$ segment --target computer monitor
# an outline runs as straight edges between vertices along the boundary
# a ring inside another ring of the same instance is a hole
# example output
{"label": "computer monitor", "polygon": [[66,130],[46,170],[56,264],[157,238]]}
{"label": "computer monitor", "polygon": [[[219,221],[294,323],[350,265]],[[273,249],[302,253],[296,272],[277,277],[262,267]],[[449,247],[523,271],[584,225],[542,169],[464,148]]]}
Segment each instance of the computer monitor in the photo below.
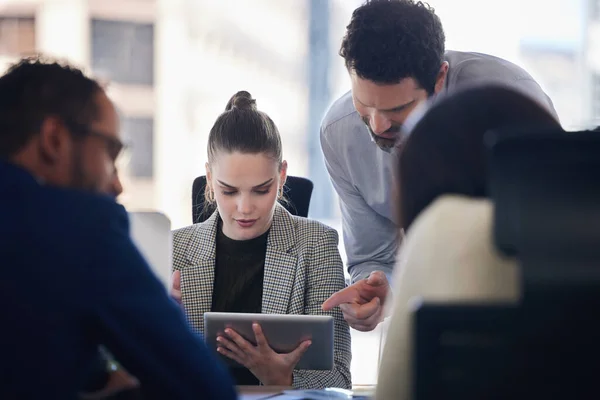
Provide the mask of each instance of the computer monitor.
{"label": "computer monitor", "polygon": [[445,399],[466,399],[489,398],[489,389],[498,386],[498,381],[503,382],[502,376],[514,348],[513,325],[515,321],[515,307],[508,305],[480,306],[470,305],[418,304],[414,310],[413,321],[414,354],[413,359],[413,388],[414,398],[418,400]]}
{"label": "computer monitor", "polygon": [[151,266],[152,270],[161,282],[168,288],[170,283],[172,264],[172,245],[171,222],[167,216],[158,212],[129,212],[131,238]]}
{"label": "computer monitor", "polygon": [[600,392],[597,383],[597,364],[600,357],[600,328],[596,312],[599,306],[598,295],[577,291],[559,292],[537,292],[534,297],[520,304],[422,304],[414,311],[413,328],[414,340],[413,379],[414,400],[452,399],[468,400],[483,399],[506,399],[517,400],[578,398],[597,397]]}

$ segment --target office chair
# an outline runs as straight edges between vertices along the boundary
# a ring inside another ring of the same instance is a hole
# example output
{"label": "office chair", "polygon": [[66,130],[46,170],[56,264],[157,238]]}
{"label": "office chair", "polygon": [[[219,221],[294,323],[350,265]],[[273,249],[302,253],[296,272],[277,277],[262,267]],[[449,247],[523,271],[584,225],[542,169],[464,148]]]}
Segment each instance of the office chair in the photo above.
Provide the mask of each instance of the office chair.
{"label": "office chair", "polygon": [[[309,209],[312,193],[314,186],[311,180],[302,177],[288,176],[284,188],[284,199],[280,200],[280,204],[293,215],[307,217]],[[206,176],[203,175],[196,178],[193,183],[192,192],[192,209],[193,223],[199,223],[205,221],[214,211],[214,206],[205,206],[205,199],[204,195],[206,183]]]}
{"label": "office chair", "polygon": [[414,395],[417,400],[443,399],[556,399],[598,396],[597,367],[600,354],[600,326],[597,315],[600,304],[600,134],[591,131],[567,133],[559,130],[541,132],[497,132],[488,134],[489,158],[489,184],[495,212],[493,231],[495,244],[499,251],[518,260],[521,271],[521,301],[517,304],[471,305],[421,304],[414,313]]}

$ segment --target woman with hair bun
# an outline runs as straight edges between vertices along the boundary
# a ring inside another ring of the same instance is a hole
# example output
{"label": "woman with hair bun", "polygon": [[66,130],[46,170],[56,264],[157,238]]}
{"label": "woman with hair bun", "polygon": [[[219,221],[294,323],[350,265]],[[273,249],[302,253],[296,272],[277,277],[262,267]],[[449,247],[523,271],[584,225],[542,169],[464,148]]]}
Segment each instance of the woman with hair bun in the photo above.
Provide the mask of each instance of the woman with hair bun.
{"label": "woman with hair bun", "polygon": [[330,371],[295,370],[295,366],[310,344],[307,340],[290,354],[278,354],[269,347],[259,325],[254,326],[257,345],[253,345],[233,331],[226,330],[224,336],[218,338],[218,352],[242,366],[230,368],[238,385],[275,385],[306,389],[332,387],[351,388],[350,370],[351,352],[349,328],[339,308],[325,312],[320,306],[329,296],[345,287],[343,265],[338,249],[338,235],[335,230],[316,221],[290,215],[277,201],[282,197],[288,165],[282,156],[281,137],[275,124],[267,114],[257,109],[256,102],[248,92],[240,91],[232,97],[210,131],[208,142],[207,182],[205,194],[206,202],[216,204],[216,210],[206,221],[175,231],[173,238],[173,296],[182,302],[191,324],[198,332],[203,333],[203,313],[220,312],[330,315],[335,319],[334,368]]}

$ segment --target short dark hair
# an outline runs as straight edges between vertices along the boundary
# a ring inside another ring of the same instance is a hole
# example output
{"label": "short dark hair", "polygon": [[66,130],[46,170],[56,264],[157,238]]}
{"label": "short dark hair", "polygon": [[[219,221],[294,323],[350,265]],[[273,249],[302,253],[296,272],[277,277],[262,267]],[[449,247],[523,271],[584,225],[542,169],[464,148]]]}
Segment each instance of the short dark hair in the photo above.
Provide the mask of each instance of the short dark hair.
{"label": "short dark hair", "polygon": [[395,84],[406,78],[413,78],[425,90],[430,94],[434,93],[435,82],[444,58],[445,46],[445,37],[441,21],[428,4],[411,0],[369,0],[354,11],[341,45],[339,54],[344,58],[346,67],[356,73],[358,77],[380,84]]}
{"label": "short dark hair", "polygon": [[435,102],[410,132],[399,153],[398,183],[399,187],[399,215],[402,227],[408,229],[420,213],[438,197],[447,194],[454,194],[477,198],[488,198],[487,169],[486,153],[484,147],[484,134],[490,130],[518,128],[551,128],[560,127],[559,123],[546,108],[519,91],[508,87],[491,85],[477,88],[469,88],[447,95]]}
{"label": "short dark hair", "polygon": [[51,115],[63,119],[65,123],[78,124],[84,126],[94,121],[98,117],[98,112],[95,97],[102,89],[96,81],[84,75],[82,71],[72,66],[54,61],[50,61],[40,57],[29,57],[21,60],[10,68],[0,79],[0,158],[5,159],[12,157],[24,147],[39,131],[44,120]]}

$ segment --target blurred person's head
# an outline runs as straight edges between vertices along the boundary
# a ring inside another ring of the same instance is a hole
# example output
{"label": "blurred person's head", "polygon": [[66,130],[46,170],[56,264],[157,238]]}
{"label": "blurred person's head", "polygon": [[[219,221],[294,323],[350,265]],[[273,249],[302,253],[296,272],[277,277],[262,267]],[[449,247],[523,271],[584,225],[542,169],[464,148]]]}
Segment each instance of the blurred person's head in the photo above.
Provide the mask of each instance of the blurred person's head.
{"label": "blurred person's head", "polygon": [[425,3],[408,0],[369,0],[354,11],[343,40],[339,54],[343,57],[351,79],[353,100],[354,104],[374,142],[382,149],[388,151],[393,148],[403,122],[416,105],[444,88],[449,63],[444,61],[445,37],[441,22],[434,10]]}
{"label": "blurred person's head", "polygon": [[0,79],[0,159],[19,165],[27,170],[43,183],[56,186],[78,189],[118,196],[122,190],[114,162],[124,146],[119,137],[119,121],[113,105],[97,82],[85,76],[79,69],[54,62],[47,62],[39,58],[26,58],[10,68]]}
{"label": "blurred person's head", "polygon": [[223,232],[227,237],[237,240],[247,240],[260,236],[270,228],[277,200],[283,196],[283,188],[286,178],[287,164],[282,157],[282,144],[278,129],[270,117],[264,112],[257,110],[256,102],[247,91],[239,91],[228,101],[225,111],[217,119],[209,134],[208,145],[208,162],[206,166],[207,183],[205,195],[208,202],[215,202],[223,223]]}
{"label": "blurred person's head", "polygon": [[520,128],[539,128],[560,127],[559,123],[544,107],[520,92],[506,87],[498,86],[487,86],[468,89],[450,94],[436,101],[423,115],[406,138],[399,153],[398,185],[399,197],[399,215],[402,227],[408,229],[420,213],[430,205],[439,195],[454,194],[477,198],[489,198],[487,181],[488,177],[487,159],[484,143],[484,135],[490,130]]}

